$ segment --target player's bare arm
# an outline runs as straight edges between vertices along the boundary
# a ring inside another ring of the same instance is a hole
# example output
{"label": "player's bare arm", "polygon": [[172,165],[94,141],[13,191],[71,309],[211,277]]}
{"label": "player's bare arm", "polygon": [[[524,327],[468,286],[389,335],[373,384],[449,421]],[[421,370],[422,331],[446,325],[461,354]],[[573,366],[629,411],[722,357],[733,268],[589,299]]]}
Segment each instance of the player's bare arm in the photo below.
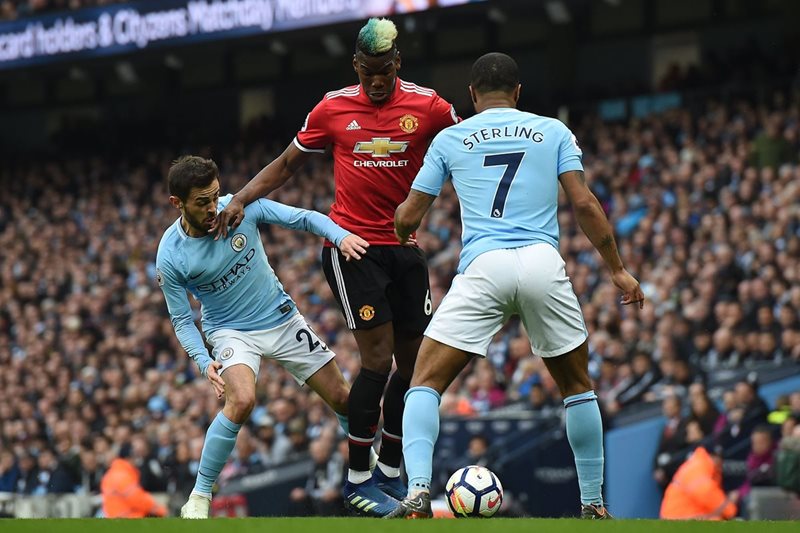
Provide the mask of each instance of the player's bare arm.
{"label": "player's bare arm", "polygon": [[312,154],[300,150],[291,142],[284,152],[260,171],[237,193],[233,197],[229,203],[217,216],[209,231],[215,235],[215,240],[221,237],[226,238],[229,230],[237,228],[244,218],[244,207],[259,198],[264,197],[284,184],[309,158]]}
{"label": "player's bare arm", "polygon": [[416,231],[420,224],[422,219],[436,198],[435,196],[420,192],[412,189],[404,202],[399,205],[395,212],[395,233],[398,239],[401,244],[407,244],[410,240],[410,235]]}
{"label": "player's bare arm", "polygon": [[559,177],[560,182],[572,206],[577,220],[582,230],[601,255],[611,274],[612,282],[623,292],[622,303],[626,305],[637,302],[641,308],[644,302],[644,296],[637,280],[626,271],[618,251],[612,228],[605,215],[599,202],[586,183],[584,171],[573,170],[562,173]]}

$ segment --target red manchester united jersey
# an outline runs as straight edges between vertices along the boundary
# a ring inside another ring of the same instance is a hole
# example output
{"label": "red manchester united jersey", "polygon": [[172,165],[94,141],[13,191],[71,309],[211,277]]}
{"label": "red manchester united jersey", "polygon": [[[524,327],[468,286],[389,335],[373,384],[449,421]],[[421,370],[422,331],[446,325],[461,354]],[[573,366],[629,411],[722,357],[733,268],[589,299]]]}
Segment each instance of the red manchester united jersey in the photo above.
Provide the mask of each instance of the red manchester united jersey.
{"label": "red manchester united jersey", "polygon": [[320,103],[312,110],[293,142],[299,149],[308,152],[323,152],[328,145],[332,145],[334,160],[335,199],[329,216],[342,227],[360,236],[373,245],[397,245],[393,223],[395,208],[407,198],[411,184],[422,164],[424,155],[430,141],[439,131],[459,121],[452,105],[437,95],[433,90],[403,81],[398,78],[391,98],[381,105],[374,105],[359,85],[327,93]]}

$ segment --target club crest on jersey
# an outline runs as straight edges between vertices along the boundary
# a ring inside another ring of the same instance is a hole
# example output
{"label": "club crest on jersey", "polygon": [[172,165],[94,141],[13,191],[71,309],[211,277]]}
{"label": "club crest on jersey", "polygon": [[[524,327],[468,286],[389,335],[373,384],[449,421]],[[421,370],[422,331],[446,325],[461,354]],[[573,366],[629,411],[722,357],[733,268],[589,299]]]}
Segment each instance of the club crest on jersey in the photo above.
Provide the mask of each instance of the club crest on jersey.
{"label": "club crest on jersey", "polygon": [[162,273],[160,269],[156,268],[155,277],[157,283],[160,288],[161,285],[162,287],[164,282]]}
{"label": "club crest on jersey", "polygon": [[410,114],[406,114],[402,116],[399,122],[399,125],[402,131],[406,133],[413,133],[418,129],[419,125],[418,118],[415,116]]}
{"label": "club crest on jersey", "polygon": [[354,153],[367,153],[372,155],[372,157],[388,157],[392,154],[405,152],[409,143],[408,141],[393,141],[387,137],[374,138],[370,141],[360,141],[355,144]]}
{"label": "club crest on jersey", "polygon": [[363,305],[359,310],[359,315],[362,320],[366,321],[370,321],[375,315],[375,311],[373,306],[369,305]]}
{"label": "club crest on jersey", "polygon": [[247,241],[246,235],[241,233],[237,233],[232,237],[231,241],[231,245],[232,249],[236,252],[241,252],[245,248]]}
{"label": "club crest on jersey", "polygon": [[234,353],[234,349],[230,347],[226,347],[221,353],[220,356],[220,360],[226,360],[232,357]]}

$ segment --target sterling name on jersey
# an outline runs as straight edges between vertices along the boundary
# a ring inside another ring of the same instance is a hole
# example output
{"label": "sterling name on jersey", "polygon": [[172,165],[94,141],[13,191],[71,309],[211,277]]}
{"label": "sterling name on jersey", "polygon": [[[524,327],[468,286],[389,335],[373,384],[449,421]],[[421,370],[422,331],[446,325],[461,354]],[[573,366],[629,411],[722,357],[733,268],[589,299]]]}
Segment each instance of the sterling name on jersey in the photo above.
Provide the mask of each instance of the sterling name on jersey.
{"label": "sterling name on jersey", "polygon": [[[244,221],[224,239],[214,240],[213,236],[189,237],[182,227],[180,218],[166,230],[159,244],[156,261],[158,285],[162,288],[176,334],[182,346],[201,367],[210,360],[203,340],[195,325],[186,291],[190,292],[201,304],[203,332],[207,335],[218,329],[232,329],[240,331],[255,331],[273,328],[287,320],[294,314],[295,304],[286,292],[269,264],[258,230],[258,224],[273,223],[289,228],[308,231],[321,236],[338,245],[349,233],[336,225],[328,217],[316,212],[288,206],[266,199],[260,199],[246,207]],[[222,210],[233,196],[229,195],[219,199],[218,211]]]}
{"label": "sterling name on jersey", "polygon": [[323,152],[328,145],[332,145],[334,160],[335,199],[329,215],[339,225],[363,238],[373,245],[399,245],[394,233],[393,219],[396,207],[405,200],[414,177],[421,166],[425,151],[431,139],[441,130],[458,122],[458,118],[451,104],[440,97],[432,90],[398,79],[391,96],[384,104],[375,105],[358,85],[327,93],[320,103],[312,110],[293,142],[299,149],[308,152]]}
{"label": "sterling name on jersey", "polygon": [[558,249],[559,229],[557,219],[558,175],[567,171],[583,169],[581,161],[582,153],[572,132],[561,121],[509,108],[491,108],[439,133],[428,149],[423,165],[411,188],[437,197],[446,179],[451,176],[460,203],[463,245],[458,270],[461,274],[477,256],[489,250],[525,246],[544,241]]}

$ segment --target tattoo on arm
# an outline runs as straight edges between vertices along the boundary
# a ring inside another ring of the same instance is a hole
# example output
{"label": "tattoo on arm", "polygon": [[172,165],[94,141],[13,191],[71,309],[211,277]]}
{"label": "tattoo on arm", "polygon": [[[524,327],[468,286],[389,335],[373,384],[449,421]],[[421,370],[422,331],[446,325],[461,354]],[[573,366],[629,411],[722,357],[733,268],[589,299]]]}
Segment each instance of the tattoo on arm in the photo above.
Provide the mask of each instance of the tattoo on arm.
{"label": "tattoo on arm", "polygon": [[598,248],[602,250],[607,250],[612,252],[616,252],[616,248],[613,236],[609,234],[603,237],[600,241]]}
{"label": "tattoo on arm", "polygon": [[598,244],[597,248],[607,265],[612,271],[623,268],[616,244],[614,239],[613,234],[607,234],[601,238]]}
{"label": "tattoo on arm", "polygon": [[586,183],[585,173],[582,171],[576,171],[580,182],[585,185]]}

